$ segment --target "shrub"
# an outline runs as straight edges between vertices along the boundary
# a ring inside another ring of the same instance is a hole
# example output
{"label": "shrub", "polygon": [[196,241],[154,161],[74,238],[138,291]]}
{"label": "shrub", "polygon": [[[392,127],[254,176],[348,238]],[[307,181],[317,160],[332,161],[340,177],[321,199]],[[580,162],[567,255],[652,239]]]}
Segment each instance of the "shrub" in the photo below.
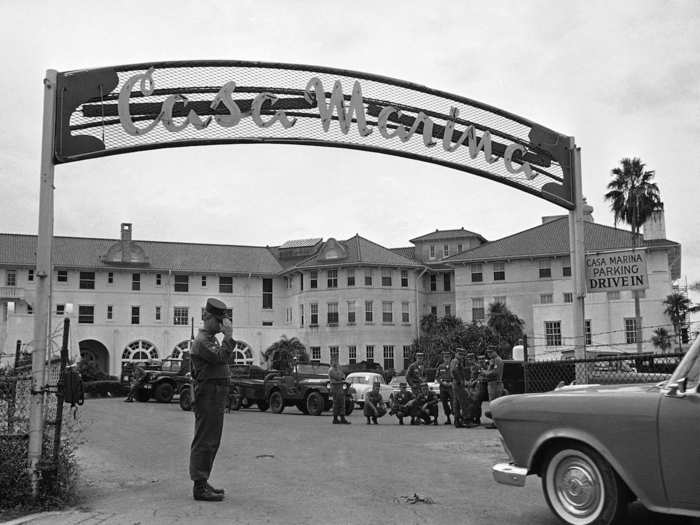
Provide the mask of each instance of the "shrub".
{"label": "shrub", "polygon": [[[0,440],[0,492],[3,496],[0,500],[0,509],[12,509],[26,512],[61,508],[75,503],[78,474],[78,469],[74,446],[68,438],[62,439],[57,465],[51,470],[52,465],[39,464],[40,478],[36,500],[31,498],[31,484],[27,467],[28,453],[28,435],[1,435]],[[44,454],[45,458],[53,449],[53,440],[45,437],[44,442]]]}
{"label": "shrub", "polygon": [[107,380],[86,381],[83,385],[85,394],[100,397],[117,397],[125,395],[128,393],[129,387],[128,385],[122,385],[117,379],[105,379]]}
{"label": "shrub", "polygon": [[99,368],[94,362],[82,360],[78,362],[78,370],[82,377],[83,381],[94,381],[105,380],[110,377],[99,369]]}

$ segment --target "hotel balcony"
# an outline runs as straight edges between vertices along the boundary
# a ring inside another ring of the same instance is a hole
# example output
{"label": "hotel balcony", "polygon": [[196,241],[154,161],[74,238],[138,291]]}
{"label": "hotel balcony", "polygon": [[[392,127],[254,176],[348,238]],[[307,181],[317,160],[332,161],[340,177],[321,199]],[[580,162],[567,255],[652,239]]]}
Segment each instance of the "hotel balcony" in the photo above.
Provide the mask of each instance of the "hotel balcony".
{"label": "hotel balcony", "polygon": [[25,289],[23,288],[12,286],[0,286],[0,300],[24,300],[25,296]]}

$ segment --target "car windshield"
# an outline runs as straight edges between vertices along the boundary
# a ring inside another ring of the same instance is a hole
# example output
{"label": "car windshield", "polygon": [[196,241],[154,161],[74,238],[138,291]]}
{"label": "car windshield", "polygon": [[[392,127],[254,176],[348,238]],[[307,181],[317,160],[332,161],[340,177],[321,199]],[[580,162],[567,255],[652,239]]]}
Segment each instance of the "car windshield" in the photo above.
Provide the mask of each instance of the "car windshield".
{"label": "car windshield", "polygon": [[403,382],[407,382],[405,376],[397,376],[391,379],[390,385],[398,388],[399,384]]}
{"label": "car windshield", "polygon": [[349,378],[349,381],[353,384],[367,384],[369,379],[365,376],[354,376]]}
{"label": "car windshield", "polygon": [[670,382],[677,382],[684,378],[687,380],[686,388],[690,390],[697,388],[700,382],[700,336],[699,336],[688,351],[679,365],[671,377]]}

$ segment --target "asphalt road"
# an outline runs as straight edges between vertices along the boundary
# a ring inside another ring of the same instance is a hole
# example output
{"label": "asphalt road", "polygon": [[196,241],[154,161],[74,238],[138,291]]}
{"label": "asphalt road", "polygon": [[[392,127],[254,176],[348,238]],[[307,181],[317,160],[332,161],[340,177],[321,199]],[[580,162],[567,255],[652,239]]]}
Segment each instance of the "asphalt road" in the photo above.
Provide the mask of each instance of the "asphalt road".
{"label": "asphalt road", "polygon": [[[82,468],[81,509],[31,523],[117,523],[208,523],[361,524],[365,523],[408,524],[445,524],[554,525],[558,523],[548,509],[540,489],[539,478],[531,477],[524,488],[502,486],[493,481],[489,466],[505,458],[495,429],[456,429],[451,426],[398,426],[396,419],[382,418],[379,425],[366,425],[359,410],[350,415],[351,425],[332,425],[330,416],[305,416],[292,407],[280,415],[250,409],[226,414],[223,440],[210,482],[227,490],[226,500],[220,503],[193,502],[190,482],[188,478],[188,452],[193,429],[193,413],[182,411],[177,404],[138,403],[126,404],[120,399],[90,399],[82,406],[78,422],[82,430],[78,455]],[[660,523],[638,504],[633,505],[627,525]],[[409,503],[406,499],[415,495],[428,502]]]}

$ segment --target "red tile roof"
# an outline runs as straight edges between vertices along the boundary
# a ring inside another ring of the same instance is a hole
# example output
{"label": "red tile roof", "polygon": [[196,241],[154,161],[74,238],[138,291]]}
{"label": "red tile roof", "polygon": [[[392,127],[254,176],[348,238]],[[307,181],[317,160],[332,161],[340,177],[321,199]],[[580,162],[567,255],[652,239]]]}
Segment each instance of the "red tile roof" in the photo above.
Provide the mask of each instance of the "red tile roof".
{"label": "red tile roof", "polygon": [[408,240],[415,244],[416,241],[426,241],[449,240],[467,237],[475,237],[479,239],[483,242],[487,242],[487,240],[479,234],[460,228],[462,229],[444,230],[434,230],[436,231]]}

